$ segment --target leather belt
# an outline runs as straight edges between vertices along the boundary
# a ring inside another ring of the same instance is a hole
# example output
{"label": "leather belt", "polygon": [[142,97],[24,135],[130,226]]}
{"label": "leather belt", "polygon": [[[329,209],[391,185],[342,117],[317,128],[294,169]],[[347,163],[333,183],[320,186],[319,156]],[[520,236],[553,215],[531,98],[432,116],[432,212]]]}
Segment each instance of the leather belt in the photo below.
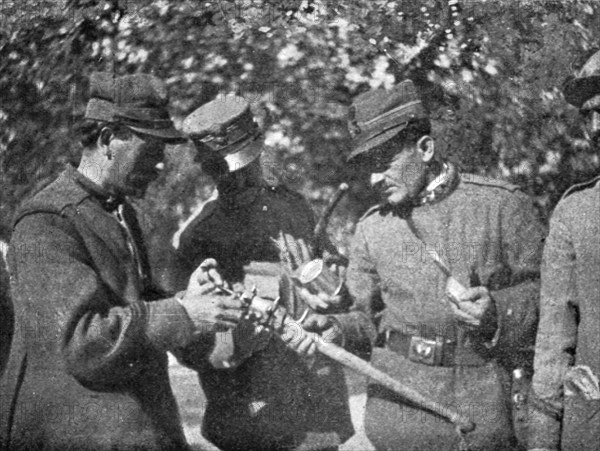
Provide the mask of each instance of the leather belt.
{"label": "leather belt", "polygon": [[433,366],[449,367],[460,366],[484,366],[491,360],[491,356],[482,351],[477,351],[470,345],[466,344],[458,345],[455,340],[446,338],[440,336],[424,337],[416,335],[403,334],[397,331],[387,330],[384,337],[385,341],[385,346],[390,350],[412,361],[426,365]]}
{"label": "leather belt", "polygon": [[455,356],[456,342],[439,336],[431,338],[427,338],[416,335],[409,335],[400,333],[396,331],[388,330],[385,333],[385,342],[388,349],[407,358],[412,361],[432,366],[438,366],[451,367],[456,365],[455,360]]}

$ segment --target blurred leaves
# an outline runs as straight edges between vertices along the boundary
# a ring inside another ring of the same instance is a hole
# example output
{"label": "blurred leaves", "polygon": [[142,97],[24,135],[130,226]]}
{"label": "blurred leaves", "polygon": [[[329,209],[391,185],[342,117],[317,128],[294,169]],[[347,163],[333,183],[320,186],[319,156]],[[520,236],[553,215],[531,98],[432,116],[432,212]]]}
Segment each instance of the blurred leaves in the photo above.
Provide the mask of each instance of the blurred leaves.
{"label": "blurred leaves", "polygon": [[[548,211],[569,185],[598,171],[598,157],[575,149],[580,135],[577,112],[563,101],[559,86],[600,44],[599,7],[594,0],[550,1],[467,0],[457,3],[448,0],[398,1],[350,0],[329,1],[283,0],[139,1],[77,0],[59,2],[26,0],[21,2],[3,2],[0,41],[0,166],[2,173],[1,220],[6,223],[19,200],[50,180],[64,162],[76,159],[79,151],[72,128],[83,116],[89,72],[99,69],[120,73],[151,72],[167,80],[172,98],[172,112],[177,122],[194,109],[220,93],[235,91],[250,100],[254,113],[265,119],[265,136],[269,146],[265,156],[265,172],[270,180],[277,178],[304,193],[318,210],[324,206],[331,189],[342,181],[355,180],[351,196],[339,212],[341,229],[347,230],[371,199],[359,169],[344,164],[350,143],[345,127],[345,110],[354,95],[376,87],[388,87],[408,76],[415,80],[426,97],[433,117],[438,146],[467,170],[502,177],[520,184]],[[194,152],[187,145],[169,150],[168,172],[155,184],[144,201],[153,215],[173,224],[184,219],[198,202],[210,196],[210,183],[192,162]]]}

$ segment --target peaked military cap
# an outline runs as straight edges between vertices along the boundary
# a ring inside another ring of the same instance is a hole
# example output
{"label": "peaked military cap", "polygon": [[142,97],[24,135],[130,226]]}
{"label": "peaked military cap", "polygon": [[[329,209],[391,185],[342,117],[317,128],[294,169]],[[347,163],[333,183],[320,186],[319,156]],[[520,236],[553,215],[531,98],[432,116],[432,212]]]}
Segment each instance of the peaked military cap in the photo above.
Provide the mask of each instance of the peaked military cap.
{"label": "peaked military cap", "polygon": [[184,136],[175,129],[167,110],[168,98],[166,86],[161,80],[154,76],[147,74],[136,74],[120,76],[105,72],[96,72],[91,74],[90,81],[90,97],[85,114],[85,118],[93,120],[121,124],[141,133],[158,137],[168,142],[181,142],[185,140]]}
{"label": "peaked military cap", "polygon": [[261,134],[251,112],[249,103],[242,97],[232,94],[224,96],[220,95],[216,98],[200,107],[193,112],[184,120],[183,131],[195,142],[201,142],[204,146],[199,146],[200,160],[206,159],[213,155],[218,155],[224,158],[231,172],[243,168],[256,159],[262,151],[262,142],[256,140]]}
{"label": "peaked military cap", "polygon": [[600,95],[600,51],[597,52],[586,62],[577,76],[567,79],[563,87],[564,96],[567,101],[578,108],[582,108],[587,101],[595,97]]}
{"label": "peaked military cap", "polygon": [[405,80],[390,90],[380,89],[369,91],[360,95],[355,98],[349,110],[349,118],[348,125],[352,140],[353,149],[348,158],[350,160],[387,141],[402,131],[412,121],[419,119],[427,119],[428,115],[421,101],[411,80]]}

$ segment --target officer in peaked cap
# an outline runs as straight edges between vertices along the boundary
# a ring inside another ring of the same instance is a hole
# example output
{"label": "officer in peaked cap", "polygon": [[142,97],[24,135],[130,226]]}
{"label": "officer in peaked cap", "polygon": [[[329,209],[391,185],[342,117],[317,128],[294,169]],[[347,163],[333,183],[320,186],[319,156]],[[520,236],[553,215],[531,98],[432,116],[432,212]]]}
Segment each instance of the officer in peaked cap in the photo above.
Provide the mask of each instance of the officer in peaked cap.
{"label": "officer in peaked cap", "polygon": [[[206,265],[212,275],[217,262],[219,275],[237,292],[256,284],[259,296],[274,298],[281,295],[282,303],[292,317],[299,318],[308,307],[295,291],[288,274],[299,264],[320,254],[313,237],[314,223],[313,213],[304,198],[281,185],[269,187],[263,179],[259,157],[263,146],[262,134],[253,119],[249,104],[238,95],[220,96],[196,110],[185,119],[183,128],[196,145],[201,166],[216,182],[218,198],[205,204],[199,214],[186,224],[176,243],[185,275],[189,275],[198,264]],[[208,402],[203,424],[203,434],[223,450],[251,449],[256,450],[299,449],[305,450],[334,449],[353,434],[343,371],[340,366],[319,355],[311,367],[278,336],[263,338],[240,332],[229,335],[224,333],[217,342],[210,358],[197,358],[193,349],[188,349],[181,358],[187,364],[197,369]],[[332,326],[326,315],[312,315],[302,324],[313,331],[322,331]]]}
{"label": "officer in peaked cap", "polygon": [[[176,297],[168,297],[155,289],[150,276],[145,248],[135,212],[126,199],[130,195],[140,195],[155,177],[164,155],[165,142],[180,142],[183,136],[175,130],[166,110],[167,99],[165,86],[155,77],[140,74],[118,77],[105,73],[98,73],[91,76],[91,94],[82,128],[83,155],[78,168],[68,166],[56,180],[22,204],[17,211],[8,255],[15,320],[14,334],[9,361],[0,383],[0,449],[82,449],[146,450],[186,449],[187,445],[169,380],[167,352],[208,341],[215,325],[229,327],[242,317],[241,301],[214,294],[192,281],[190,288]],[[217,319],[227,309],[231,322]]]}
{"label": "officer in peaked cap", "polygon": [[199,149],[199,161],[205,161],[211,157],[217,155],[221,156],[227,165],[229,172],[237,171],[245,167],[257,159],[262,151],[261,133],[258,126],[253,117],[249,103],[241,97],[231,95],[221,96],[194,111],[184,120],[183,131],[196,143],[201,143],[203,148]]}
{"label": "officer in peaked cap", "polygon": [[[359,221],[353,240],[346,282],[352,305],[349,312],[332,315],[341,325],[342,342],[349,351],[363,354],[372,348],[371,363],[396,379],[444,404],[455,407],[476,423],[476,430],[458,435],[453,425],[399,397],[376,383],[369,383],[365,425],[367,436],[377,450],[412,449],[507,449],[515,444],[510,407],[510,388],[506,385],[513,363],[509,357],[519,354],[521,345],[532,341],[539,284],[537,279],[543,229],[535,215],[532,201],[513,185],[459,172],[458,168],[437,154],[427,113],[412,82],[407,80],[390,90],[378,89],[357,96],[349,110],[349,130],[354,141],[349,160],[362,166],[370,173],[371,184],[381,195],[381,203],[368,211]],[[432,260],[432,249],[451,271],[452,279]],[[461,292],[451,291],[453,303],[448,295],[453,279],[466,288]]]}
{"label": "officer in peaked cap", "polygon": [[[552,215],[549,235],[545,243],[543,258],[539,325],[536,343],[529,445],[529,449],[600,450],[600,389],[597,382],[600,377],[600,356],[597,345],[600,329],[600,176],[592,180],[572,187],[565,193]],[[582,112],[587,141],[597,153],[600,149],[600,52],[596,52],[585,64],[577,76],[568,80],[564,86],[564,98]]]}

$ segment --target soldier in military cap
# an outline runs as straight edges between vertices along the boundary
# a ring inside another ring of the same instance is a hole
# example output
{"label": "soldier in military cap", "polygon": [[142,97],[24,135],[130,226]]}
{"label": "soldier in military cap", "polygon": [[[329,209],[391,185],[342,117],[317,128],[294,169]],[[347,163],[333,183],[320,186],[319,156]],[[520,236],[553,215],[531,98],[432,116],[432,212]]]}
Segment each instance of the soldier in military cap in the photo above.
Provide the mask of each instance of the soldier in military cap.
{"label": "soldier in military cap", "polygon": [[[297,293],[289,275],[302,263],[321,254],[313,235],[315,225],[312,211],[303,197],[291,191],[283,185],[269,186],[263,178],[259,157],[263,147],[263,140],[248,103],[241,96],[229,95],[218,97],[190,114],[184,121],[184,130],[195,143],[203,170],[215,180],[219,198],[205,204],[199,215],[189,222],[178,238],[178,253],[188,276],[199,263],[207,268],[207,275],[224,280],[237,292],[256,286],[260,296],[273,299],[279,296],[288,314],[297,319],[307,310],[307,306]],[[216,349],[209,359],[196,359],[192,352],[183,360],[189,365],[195,365],[208,402],[203,423],[203,434],[220,448],[227,450],[334,449],[353,434],[343,371],[340,366],[322,356],[308,364],[290,348],[308,349],[313,342],[302,340],[294,341],[291,335],[285,343],[279,336],[259,337],[239,332],[232,335],[223,334],[216,344]],[[321,331],[333,327],[327,316],[312,314],[303,323],[308,330]]]}
{"label": "soldier in military cap", "polygon": [[534,334],[538,293],[538,271],[543,230],[531,201],[517,187],[504,182],[461,173],[458,168],[437,154],[428,116],[412,82],[407,80],[390,90],[379,89],[357,96],[350,109],[349,129],[353,137],[353,148],[348,160],[367,168],[373,188],[381,193],[382,203],[372,208],[360,219],[354,236],[346,281],[353,304],[350,312],[332,315],[341,326],[343,344],[349,350],[363,354],[372,347],[371,363],[405,384],[447,405],[452,405],[476,423],[475,430],[459,436],[451,424],[411,404],[376,383],[369,383],[365,425],[367,435],[377,450],[479,449],[509,449],[515,444],[507,385],[510,376],[501,359],[516,350]]}
{"label": "soldier in military cap", "polygon": [[159,172],[166,143],[183,141],[182,135],[175,130],[167,112],[167,94],[164,84],[154,76],[140,74],[117,77],[109,73],[94,73],[90,81],[91,94],[82,128],[83,153],[79,167],[69,166],[50,184],[21,205],[17,212],[9,252],[9,260],[15,315],[15,330],[9,362],[0,387],[0,417],[2,449],[90,450],[185,449],[186,444],[167,371],[167,350],[174,351],[194,343],[198,346],[209,339],[218,326],[233,327],[242,316],[241,302],[212,293],[209,285],[199,286],[193,277],[187,291],[174,298],[166,297],[154,289],[150,279],[145,251],[135,213],[125,197],[142,193]]}
{"label": "soldier in military cap", "polygon": [[[553,450],[600,450],[600,355],[598,348],[600,329],[600,176],[592,180],[572,187],[563,196],[552,215],[549,235],[545,243],[541,276],[540,316],[535,353],[529,448]],[[578,75],[564,83],[564,98],[579,109],[583,117],[587,141],[596,151],[600,150],[600,52],[596,52],[585,64]]]}

